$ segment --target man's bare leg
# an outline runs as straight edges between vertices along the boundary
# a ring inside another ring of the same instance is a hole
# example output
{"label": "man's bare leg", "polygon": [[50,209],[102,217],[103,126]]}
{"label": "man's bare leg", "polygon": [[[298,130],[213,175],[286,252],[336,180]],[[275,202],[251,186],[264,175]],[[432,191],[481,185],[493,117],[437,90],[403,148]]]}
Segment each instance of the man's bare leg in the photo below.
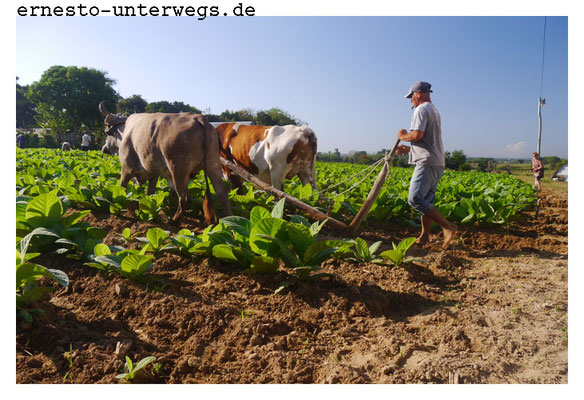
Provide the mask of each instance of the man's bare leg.
{"label": "man's bare leg", "polygon": [[431,206],[426,216],[440,225],[443,231],[444,236],[444,240],[442,248],[447,249],[454,238],[455,238],[457,230],[457,226],[447,220],[440,214],[436,208],[432,207]]}
{"label": "man's bare leg", "polygon": [[416,244],[421,245],[422,245],[426,244],[429,240],[431,229],[432,219],[427,217],[427,216],[422,215],[421,218],[422,231],[420,236],[416,239]]}

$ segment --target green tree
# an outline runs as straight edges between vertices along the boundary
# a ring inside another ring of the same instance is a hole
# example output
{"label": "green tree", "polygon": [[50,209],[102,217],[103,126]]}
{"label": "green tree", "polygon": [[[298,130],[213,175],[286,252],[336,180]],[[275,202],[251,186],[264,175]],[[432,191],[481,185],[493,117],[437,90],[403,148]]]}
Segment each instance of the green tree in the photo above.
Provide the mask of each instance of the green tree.
{"label": "green tree", "polygon": [[135,113],[145,113],[148,102],[139,95],[135,94],[127,98],[122,99],[118,101],[117,108],[117,113],[122,113],[128,115]]}
{"label": "green tree", "polygon": [[106,73],[92,68],[82,67],[75,67],[53,66],[43,73],[40,80],[30,85],[26,97],[36,105],[39,116],[37,120],[40,125],[50,129],[52,133],[63,133],[69,130],[79,132],[83,130],[100,131],[103,123],[103,117],[98,109],[98,105],[103,99],[111,104],[115,104],[119,96],[112,86],[115,81],[107,77]]}
{"label": "green tree", "polygon": [[477,170],[481,171],[482,172],[487,172],[488,166],[489,168],[489,163],[491,164],[493,168],[495,167],[496,163],[494,159],[490,158],[478,158],[477,161]]}
{"label": "green tree", "polygon": [[184,112],[201,113],[201,111],[195,107],[189,105],[182,102],[175,101],[171,103],[167,101],[159,101],[150,103],[145,106],[145,112],[150,113],[154,113],[158,112],[165,113],[177,113]]}
{"label": "green tree", "polygon": [[28,86],[22,86],[18,84],[19,77],[16,77],[16,128],[29,128],[37,125],[35,121],[35,118],[37,114],[35,110],[35,106],[25,95],[28,90]]}
{"label": "green tree", "polygon": [[254,121],[256,118],[254,111],[250,109],[242,109],[244,110],[235,111],[225,110],[221,115],[220,113],[220,117],[224,121],[228,121],[232,122],[237,121]]}
{"label": "green tree", "polygon": [[467,162],[467,157],[462,150],[456,150],[452,153],[448,152],[445,152],[445,164],[446,168],[453,170],[461,170],[462,166]]}
{"label": "green tree", "polygon": [[302,125],[306,124],[305,122],[297,119],[289,113],[278,108],[273,108],[269,110],[261,110],[257,112],[254,122],[258,125]]}

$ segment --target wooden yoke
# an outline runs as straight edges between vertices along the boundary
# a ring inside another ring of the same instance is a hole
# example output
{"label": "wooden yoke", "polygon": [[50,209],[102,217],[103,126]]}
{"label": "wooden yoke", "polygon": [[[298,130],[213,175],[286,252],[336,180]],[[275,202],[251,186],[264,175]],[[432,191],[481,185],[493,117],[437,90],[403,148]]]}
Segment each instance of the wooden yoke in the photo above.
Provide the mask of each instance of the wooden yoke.
{"label": "wooden yoke", "polygon": [[222,164],[241,177],[249,182],[256,187],[275,196],[278,199],[284,198],[292,205],[306,212],[310,218],[322,221],[327,220],[327,227],[330,227],[337,231],[342,232],[347,229],[347,225],[331,217],[288,194],[273,187],[265,183],[247,171],[231,162],[221,157],[220,159]]}
{"label": "wooden yoke", "polygon": [[384,183],[389,171],[389,164],[392,160],[396,150],[400,142],[398,138],[389,154],[386,156],[384,165],[364,203],[362,207],[351,223],[349,225],[347,229],[344,233],[348,236],[354,236],[356,233],[360,225],[366,218],[369,211],[376,199]]}

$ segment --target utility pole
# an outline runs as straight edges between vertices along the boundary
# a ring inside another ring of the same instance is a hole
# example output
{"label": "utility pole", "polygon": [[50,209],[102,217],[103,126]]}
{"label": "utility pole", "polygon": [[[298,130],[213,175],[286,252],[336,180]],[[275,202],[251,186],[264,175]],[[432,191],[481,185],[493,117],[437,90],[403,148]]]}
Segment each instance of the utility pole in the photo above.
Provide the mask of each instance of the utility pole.
{"label": "utility pole", "polygon": [[545,99],[546,98],[542,99],[543,98],[538,98],[538,114],[539,120],[538,139],[537,152],[541,158],[541,142],[542,124],[542,120],[541,107],[546,104]]}

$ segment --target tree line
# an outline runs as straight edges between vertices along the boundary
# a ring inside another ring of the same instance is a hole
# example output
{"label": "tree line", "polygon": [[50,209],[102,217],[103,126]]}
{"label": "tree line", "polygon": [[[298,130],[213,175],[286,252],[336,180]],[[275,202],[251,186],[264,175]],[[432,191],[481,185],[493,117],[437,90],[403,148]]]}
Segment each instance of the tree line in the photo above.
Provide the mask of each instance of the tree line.
{"label": "tree line", "polygon": [[[469,158],[462,150],[456,150],[452,152],[446,151],[444,155],[445,161],[445,168],[458,171],[472,171],[510,173],[511,166],[511,162],[482,157]],[[335,150],[324,153],[321,152],[317,153],[317,161],[359,164],[371,165],[389,153],[389,149],[383,149],[375,153],[369,154],[364,151],[355,151],[344,155],[340,153],[338,147]],[[541,159],[546,169],[555,170],[561,166],[566,160],[556,156],[546,156]],[[408,164],[408,154],[393,158],[391,165],[395,167],[400,167],[404,168],[413,167],[413,165]],[[517,159],[512,162],[520,164],[531,162],[529,160]]]}
{"label": "tree line", "polygon": [[[368,154],[364,151],[357,151],[344,155],[340,154],[338,147],[332,152],[323,153],[319,152],[317,155],[317,161],[330,162],[342,162],[346,163],[371,165],[389,153],[390,150],[384,149],[372,154]],[[445,152],[445,165],[448,169],[465,171],[473,169],[469,163],[467,157],[461,149],[451,152]],[[408,160],[408,154],[397,157],[393,157],[392,166],[399,167],[409,167]],[[495,161],[492,159],[483,159],[487,161],[483,169],[483,162],[481,162],[481,168],[486,172],[487,166],[489,161]]]}
{"label": "tree line", "polygon": [[[168,113],[188,112],[201,113],[200,108],[178,101],[162,101],[148,102],[138,93],[123,99],[114,88],[115,80],[107,76],[107,73],[93,68],[72,66],[52,66],[42,74],[40,80],[28,85],[20,85],[16,76],[16,129],[24,129],[43,128],[48,133],[40,137],[28,134],[28,147],[57,147],[65,134],[73,132],[79,138],[85,132],[89,132],[97,139],[94,143],[99,142],[104,136],[103,116],[98,109],[98,104],[105,99],[109,111],[120,114],[163,112]],[[258,125],[284,125],[291,124],[298,125],[307,124],[280,108],[275,107],[268,110],[255,111],[250,109],[236,111],[226,110],[220,114],[205,113],[210,122],[251,121]]]}

